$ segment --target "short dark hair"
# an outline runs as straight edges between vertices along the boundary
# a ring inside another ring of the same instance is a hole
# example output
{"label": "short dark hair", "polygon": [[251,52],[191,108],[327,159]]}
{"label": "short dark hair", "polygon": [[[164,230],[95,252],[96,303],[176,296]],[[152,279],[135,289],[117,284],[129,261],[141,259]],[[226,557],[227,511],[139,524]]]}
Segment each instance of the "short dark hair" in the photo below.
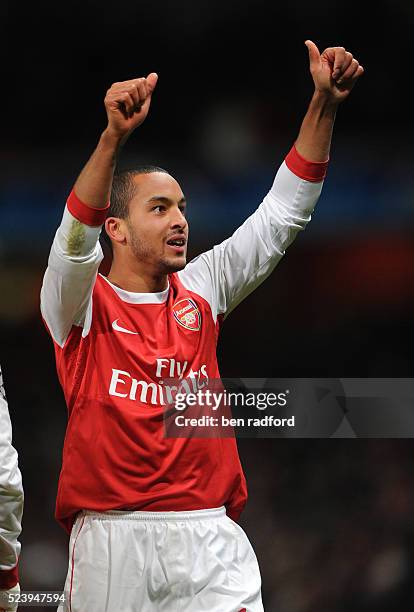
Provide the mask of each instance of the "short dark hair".
{"label": "short dark hair", "polygon": [[[110,207],[108,213],[108,217],[115,217],[124,219],[128,217],[129,209],[129,203],[135,195],[136,190],[136,186],[133,180],[135,176],[142,174],[148,174],[157,172],[162,173],[169,174],[169,172],[161,167],[150,165],[142,165],[130,170],[128,170],[115,174],[113,181],[110,202]],[[112,249],[111,241],[104,228],[103,237]]]}

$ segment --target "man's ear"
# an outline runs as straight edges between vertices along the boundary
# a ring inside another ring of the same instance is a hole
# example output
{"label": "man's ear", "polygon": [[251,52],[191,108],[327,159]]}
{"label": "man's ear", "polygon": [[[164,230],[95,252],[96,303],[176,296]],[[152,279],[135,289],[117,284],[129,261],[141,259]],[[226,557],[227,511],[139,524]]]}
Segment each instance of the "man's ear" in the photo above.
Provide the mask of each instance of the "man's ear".
{"label": "man's ear", "polygon": [[126,230],[125,223],[122,219],[115,217],[108,217],[105,222],[105,229],[107,233],[111,240],[117,243],[121,244],[125,244],[127,238],[125,228]]}

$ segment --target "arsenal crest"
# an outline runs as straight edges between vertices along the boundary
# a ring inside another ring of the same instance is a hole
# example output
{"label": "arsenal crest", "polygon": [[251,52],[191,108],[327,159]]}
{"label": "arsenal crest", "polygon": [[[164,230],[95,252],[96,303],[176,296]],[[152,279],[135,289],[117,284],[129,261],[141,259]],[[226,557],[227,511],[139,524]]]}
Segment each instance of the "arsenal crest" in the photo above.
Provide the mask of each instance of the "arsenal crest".
{"label": "arsenal crest", "polygon": [[196,303],[192,300],[188,298],[180,300],[173,305],[173,311],[174,317],[179,324],[185,328],[194,331],[198,331],[201,326],[201,314],[199,309]]}

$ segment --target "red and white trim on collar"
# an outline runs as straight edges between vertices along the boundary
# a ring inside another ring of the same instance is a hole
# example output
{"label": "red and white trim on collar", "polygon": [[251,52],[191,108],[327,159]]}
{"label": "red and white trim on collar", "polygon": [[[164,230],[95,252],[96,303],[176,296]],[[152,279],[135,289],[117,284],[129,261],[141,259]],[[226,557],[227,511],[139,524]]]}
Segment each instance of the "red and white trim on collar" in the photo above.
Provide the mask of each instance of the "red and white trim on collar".
{"label": "red and white trim on collar", "polygon": [[136,304],[158,304],[165,303],[168,297],[170,285],[169,282],[167,288],[161,292],[151,293],[139,293],[127,291],[118,287],[112,283],[104,276],[100,274],[99,276],[108,283],[121,300],[127,303]]}

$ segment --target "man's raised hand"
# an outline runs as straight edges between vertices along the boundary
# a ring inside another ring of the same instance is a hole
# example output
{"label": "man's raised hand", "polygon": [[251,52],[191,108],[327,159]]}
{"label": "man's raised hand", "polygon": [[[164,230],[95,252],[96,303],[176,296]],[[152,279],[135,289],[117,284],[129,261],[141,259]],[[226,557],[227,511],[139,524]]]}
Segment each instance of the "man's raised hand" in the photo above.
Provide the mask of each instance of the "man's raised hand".
{"label": "man's raised hand", "polygon": [[104,101],[108,119],[108,126],[107,131],[117,138],[124,139],[144,121],[148,113],[151,101],[152,94],[155,88],[158,78],[157,73],[151,73],[145,78],[139,78],[121,82],[114,83],[107,92]]}
{"label": "man's raised hand", "polygon": [[347,97],[357,81],[364,71],[363,67],[359,63],[352,54],[342,47],[332,47],[325,49],[321,55],[318,48],[311,40],[307,40],[304,44],[308,47],[310,66],[310,71],[317,91],[322,92],[336,102],[341,102]]}

